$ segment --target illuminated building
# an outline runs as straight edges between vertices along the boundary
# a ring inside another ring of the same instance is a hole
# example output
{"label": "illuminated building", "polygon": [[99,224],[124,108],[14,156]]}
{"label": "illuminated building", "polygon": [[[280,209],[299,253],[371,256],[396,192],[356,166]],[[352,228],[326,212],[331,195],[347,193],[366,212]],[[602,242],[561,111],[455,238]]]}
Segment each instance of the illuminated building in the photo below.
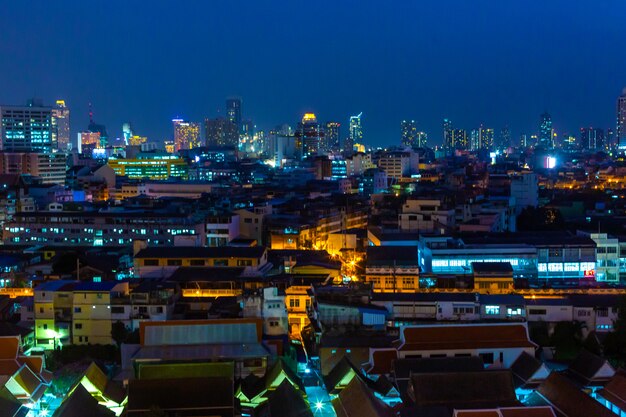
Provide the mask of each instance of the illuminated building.
{"label": "illuminated building", "polygon": [[617,101],[617,116],[616,135],[616,139],[619,149],[626,149],[626,88],[624,88],[622,92]]}
{"label": "illuminated building", "polygon": [[580,128],[580,147],[584,150],[599,150],[604,149],[604,130],[597,128],[590,127],[588,128]]}
{"label": "illuminated building", "polygon": [[147,137],[146,137],[134,135],[128,138],[128,140],[127,144],[133,146],[139,146],[145,143],[147,143]]}
{"label": "illuminated building", "polygon": [[148,178],[154,180],[163,180],[171,178],[181,178],[186,179],[188,175],[188,166],[185,160],[176,156],[165,153],[139,153],[135,159],[124,159],[110,158],[107,163],[115,172],[119,176],[124,176],[134,179],[139,179]]}
{"label": "illuminated building", "polygon": [[470,134],[469,149],[475,151],[482,149],[489,149],[493,148],[494,144],[494,130],[491,128],[486,128],[482,123],[478,129],[473,129]]}
{"label": "illuminated building", "polygon": [[236,124],[235,124],[228,119],[221,118],[211,119],[206,118],[205,121],[205,142],[206,146],[232,146],[238,149],[239,147],[239,130]]}
{"label": "illuminated building", "polygon": [[226,99],[226,108],[227,118],[230,122],[236,126],[238,135],[243,133],[242,126],[242,99],[238,97],[230,97]]}
{"label": "illuminated building", "polygon": [[5,174],[27,174],[35,177],[39,177],[44,184],[58,184],[62,185],[65,183],[67,167],[66,166],[67,159],[65,153],[36,153],[32,152],[24,153],[0,152],[0,173]]}
{"label": "illuminated building", "polygon": [[316,155],[321,151],[321,147],[324,135],[324,133],[319,124],[314,113],[305,113],[301,121],[298,125],[296,132],[296,146],[302,158]]}
{"label": "illuminated building", "polygon": [[100,141],[100,132],[93,132],[85,131],[78,133],[78,138],[77,142],[78,154],[82,153],[90,155],[94,149],[99,147]]}
{"label": "illuminated building", "polygon": [[401,144],[405,146],[411,147],[415,147],[419,146],[417,143],[417,123],[413,120],[403,120],[401,123]]}
{"label": "illuminated building", "polygon": [[130,139],[133,135],[133,134],[132,128],[130,122],[125,122],[122,127],[124,142],[125,146],[130,144]]}
{"label": "illuminated building", "polygon": [[541,115],[540,131],[539,138],[539,146],[540,146],[546,149],[550,149],[554,147],[553,138],[553,128],[552,124],[551,115],[546,112]]}
{"label": "illuminated building", "polygon": [[52,133],[53,137],[52,142],[56,144],[56,149],[62,152],[67,152],[70,148],[70,112],[66,105],[64,100],[57,100],[56,105],[52,110],[52,117],[51,121],[52,125]]}
{"label": "illuminated building", "polygon": [[452,136],[453,144],[453,148],[456,149],[467,149],[468,147],[468,143],[467,132],[463,129],[454,129],[451,134]]}
{"label": "illuminated building", "polygon": [[173,119],[175,151],[200,147],[200,124],[193,122],[185,121],[181,119]]}
{"label": "illuminated building", "polygon": [[401,293],[406,292],[413,293],[419,288],[419,263],[418,250],[417,246],[369,246],[367,249],[366,273],[365,281],[371,284],[374,292],[384,292]]}
{"label": "illuminated building", "polygon": [[446,150],[450,153],[454,148],[454,143],[452,121],[446,118],[443,121],[443,145]]}
{"label": "illuminated building", "polygon": [[166,140],[165,142],[164,140],[164,147],[166,152],[172,154],[175,152],[175,145],[173,141]]}
{"label": "illuminated building", "polygon": [[344,144],[344,151],[349,152],[353,152],[353,146],[358,143],[359,144],[363,143],[362,112],[357,115],[350,117],[349,128],[349,135],[347,139]]}
{"label": "illuminated building", "polygon": [[52,108],[43,106],[41,102],[30,100],[27,106],[0,106],[0,150],[7,152],[40,152],[49,153],[56,149],[56,145],[53,141],[56,135],[53,135],[52,116]]}
{"label": "illuminated building", "polygon": [[326,123],[325,130],[325,138],[323,150],[326,151],[335,151],[340,149],[341,140],[340,129],[341,123],[331,121]]}
{"label": "illuminated building", "polygon": [[498,142],[498,146],[496,146],[500,149],[505,149],[511,146],[511,138],[510,131],[508,127],[509,126],[504,126],[500,131],[499,141]]}

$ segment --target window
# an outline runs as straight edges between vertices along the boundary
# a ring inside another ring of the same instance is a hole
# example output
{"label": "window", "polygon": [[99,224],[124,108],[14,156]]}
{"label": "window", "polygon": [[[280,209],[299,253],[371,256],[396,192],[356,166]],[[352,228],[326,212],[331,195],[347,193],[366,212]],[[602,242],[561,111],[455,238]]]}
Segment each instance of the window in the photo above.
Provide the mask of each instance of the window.
{"label": "window", "polygon": [[547,314],[547,310],[545,309],[529,309],[528,312],[529,315],[543,315]]}
{"label": "window", "polygon": [[144,266],[158,266],[159,264],[159,260],[157,259],[145,259],[144,262]]}
{"label": "window", "polygon": [[300,300],[297,298],[290,298],[290,307],[293,308],[299,308],[300,306]]}
{"label": "window", "polygon": [[75,323],[75,329],[82,329],[82,323]]}
{"label": "window", "polygon": [[458,353],[453,356],[455,357],[471,357],[471,354],[469,353]]}
{"label": "window", "polygon": [[252,266],[252,260],[238,260],[237,263],[238,266]]}
{"label": "window", "polygon": [[44,308],[42,307],[39,308],[39,313],[44,313]]}
{"label": "window", "polygon": [[522,315],[522,309],[519,307],[513,308],[509,307],[508,309],[507,307],[507,315],[512,316],[517,316]]}
{"label": "window", "polygon": [[182,266],[182,260],[180,259],[168,259],[167,261],[167,265],[170,266]]}
{"label": "window", "polygon": [[499,315],[500,313],[500,306],[494,305],[486,305],[485,308],[485,314],[488,315]]}
{"label": "window", "polygon": [[596,315],[599,317],[608,317],[608,308],[598,308],[596,312]]}
{"label": "window", "polygon": [[494,363],[494,354],[492,353],[480,353],[479,355],[483,361],[484,364],[486,365],[490,365]]}
{"label": "window", "polygon": [[156,309],[155,308],[157,314],[162,314],[164,310],[162,306],[157,306]]}
{"label": "window", "polygon": [[430,358],[444,358],[448,356],[445,354],[432,354],[431,353]]}
{"label": "window", "polygon": [[578,310],[577,315],[579,317],[589,317],[591,314],[591,312],[586,310]]}
{"label": "window", "polygon": [[406,288],[413,288],[415,284],[415,279],[411,277],[403,277],[402,279],[403,287]]}
{"label": "window", "polygon": [[473,314],[474,312],[474,308],[473,306],[471,307],[453,307],[453,314]]}
{"label": "window", "polygon": [[193,259],[191,260],[190,261],[190,266],[203,266],[205,265],[205,261],[201,259]]}
{"label": "window", "polygon": [[80,313],[82,312],[82,308],[80,307],[74,307],[74,313]]}
{"label": "window", "polygon": [[228,266],[228,259],[215,259],[213,263],[214,266]]}
{"label": "window", "polygon": [[46,324],[44,324],[43,327],[44,330],[47,330],[48,329],[48,325]]}
{"label": "window", "polygon": [[124,312],[124,307],[118,306],[114,306],[116,307],[111,307],[111,313],[114,314],[123,314]]}

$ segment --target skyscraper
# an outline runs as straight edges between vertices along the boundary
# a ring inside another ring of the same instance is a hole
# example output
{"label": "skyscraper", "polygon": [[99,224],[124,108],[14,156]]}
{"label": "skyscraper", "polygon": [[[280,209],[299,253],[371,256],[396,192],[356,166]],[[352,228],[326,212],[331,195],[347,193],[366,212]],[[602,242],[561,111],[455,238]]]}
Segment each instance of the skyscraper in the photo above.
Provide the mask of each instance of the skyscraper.
{"label": "skyscraper", "polygon": [[453,149],[457,149],[464,150],[468,149],[468,138],[466,130],[462,129],[455,129],[451,131],[452,145]]}
{"label": "skyscraper", "polygon": [[352,151],[355,144],[363,144],[362,114],[362,112],[357,115],[350,117],[349,128],[349,143],[347,140],[344,148],[345,151]]}
{"label": "skyscraper", "polygon": [[580,128],[580,147],[585,150],[600,150],[604,148],[604,133],[603,129],[590,127],[588,128]]}
{"label": "skyscraper", "polygon": [[239,133],[242,134],[242,99],[238,97],[228,97],[226,100],[226,107],[227,119],[237,127]]}
{"label": "skyscraper", "polygon": [[443,118],[443,144],[444,148],[449,152],[454,149],[454,139],[452,133],[453,128],[451,119]]}
{"label": "skyscraper", "polygon": [[411,147],[415,147],[419,146],[417,143],[417,123],[413,120],[403,120],[401,123],[401,144],[405,146]]}
{"label": "skyscraper", "polygon": [[296,132],[296,146],[302,158],[304,158],[317,155],[320,151],[320,147],[323,141],[324,134],[314,113],[305,113],[301,121],[298,125]]}
{"label": "skyscraper", "polygon": [[52,116],[51,120],[52,126],[52,133],[53,137],[52,142],[56,144],[56,148],[60,151],[65,152],[70,149],[70,110],[67,108],[64,100],[57,100],[55,106],[52,110]]}
{"label": "skyscraper", "polygon": [[228,119],[221,118],[211,119],[206,118],[205,121],[205,140],[206,146],[231,146],[237,149],[239,148],[239,131],[236,125]]}
{"label": "skyscraper", "polygon": [[130,122],[124,122],[122,127],[124,142],[125,146],[130,144],[130,139],[133,135],[132,127]]}
{"label": "skyscraper", "polygon": [[416,135],[416,139],[417,147],[425,147],[427,146],[428,136],[426,132],[422,131],[418,131]]}
{"label": "skyscraper", "polygon": [[617,104],[617,116],[616,137],[616,141],[619,149],[626,149],[626,88],[624,88],[621,95],[618,97]]}
{"label": "skyscraper", "polygon": [[510,131],[508,127],[509,126],[504,126],[500,131],[500,133],[497,147],[501,149],[505,149],[511,146],[511,138]]}
{"label": "skyscraper", "polygon": [[183,149],[192,149],[200,146],[200,127],[199,123],[191,122],[180,119],[173,119],[175,150],[177,151]]}
{"label": "skyscraper", "polygon": [[551,116],[549,113],[545,112],[540,116],[541,120],[540,124],[539,145],[545,149],[551,149],[554,147],[553,140],[553,130]]}
{"label": "skyscraper", "polygon": [[91,103],[89,103],[89,116],[90,122],[87,128],[87,132],[95,133],[99,133],[99,142],[96,147],[105,148],[108,144],[108,134],[105,125],[95,123]]}
{"label": "skyscraper", "polygon": [[40,101],[30,100],[26,106],[0,106],[0,150],[7,152],[38,152],[49,153],[56,148],[56,143],[53,143],[52,107],[44,107]]}
{"label": "skyscraper", "polygon": [[338,122],[330,121],[326,123],[325,130],[325,145],[323,150],[330,151],[339,151],[341,144],[341,139],[340,128],[341,124]]}
{"label": "skyscraper", "polygon": [[494,129],[485,127],[481,124],[479,131],[479,149],[492,149],[494,146]]}

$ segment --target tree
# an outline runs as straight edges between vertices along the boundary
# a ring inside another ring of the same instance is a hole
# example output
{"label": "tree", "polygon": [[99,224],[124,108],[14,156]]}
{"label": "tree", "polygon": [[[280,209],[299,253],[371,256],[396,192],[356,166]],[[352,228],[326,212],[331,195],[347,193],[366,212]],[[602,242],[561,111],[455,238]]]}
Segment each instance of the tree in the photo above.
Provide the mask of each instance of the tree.
{"label": "tree", "polygon": [[118,320],[112,324],[111,333],[111,337],[116,343],[119,349],[121,346],[121,344],[127,341],[129,337],[130,333],[128,329],[125,324]]}

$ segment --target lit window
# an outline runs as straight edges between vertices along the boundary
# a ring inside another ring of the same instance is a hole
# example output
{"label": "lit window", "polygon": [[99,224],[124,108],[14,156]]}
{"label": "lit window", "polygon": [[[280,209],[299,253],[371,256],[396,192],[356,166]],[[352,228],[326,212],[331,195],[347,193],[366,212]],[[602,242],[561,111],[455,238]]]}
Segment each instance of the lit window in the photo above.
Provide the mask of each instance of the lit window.
{"label": "lit window", "polygon": [[500,306],[494,305],[486,305],[485,308],[485,313],[488,315],[499,315],[500,313]]}

